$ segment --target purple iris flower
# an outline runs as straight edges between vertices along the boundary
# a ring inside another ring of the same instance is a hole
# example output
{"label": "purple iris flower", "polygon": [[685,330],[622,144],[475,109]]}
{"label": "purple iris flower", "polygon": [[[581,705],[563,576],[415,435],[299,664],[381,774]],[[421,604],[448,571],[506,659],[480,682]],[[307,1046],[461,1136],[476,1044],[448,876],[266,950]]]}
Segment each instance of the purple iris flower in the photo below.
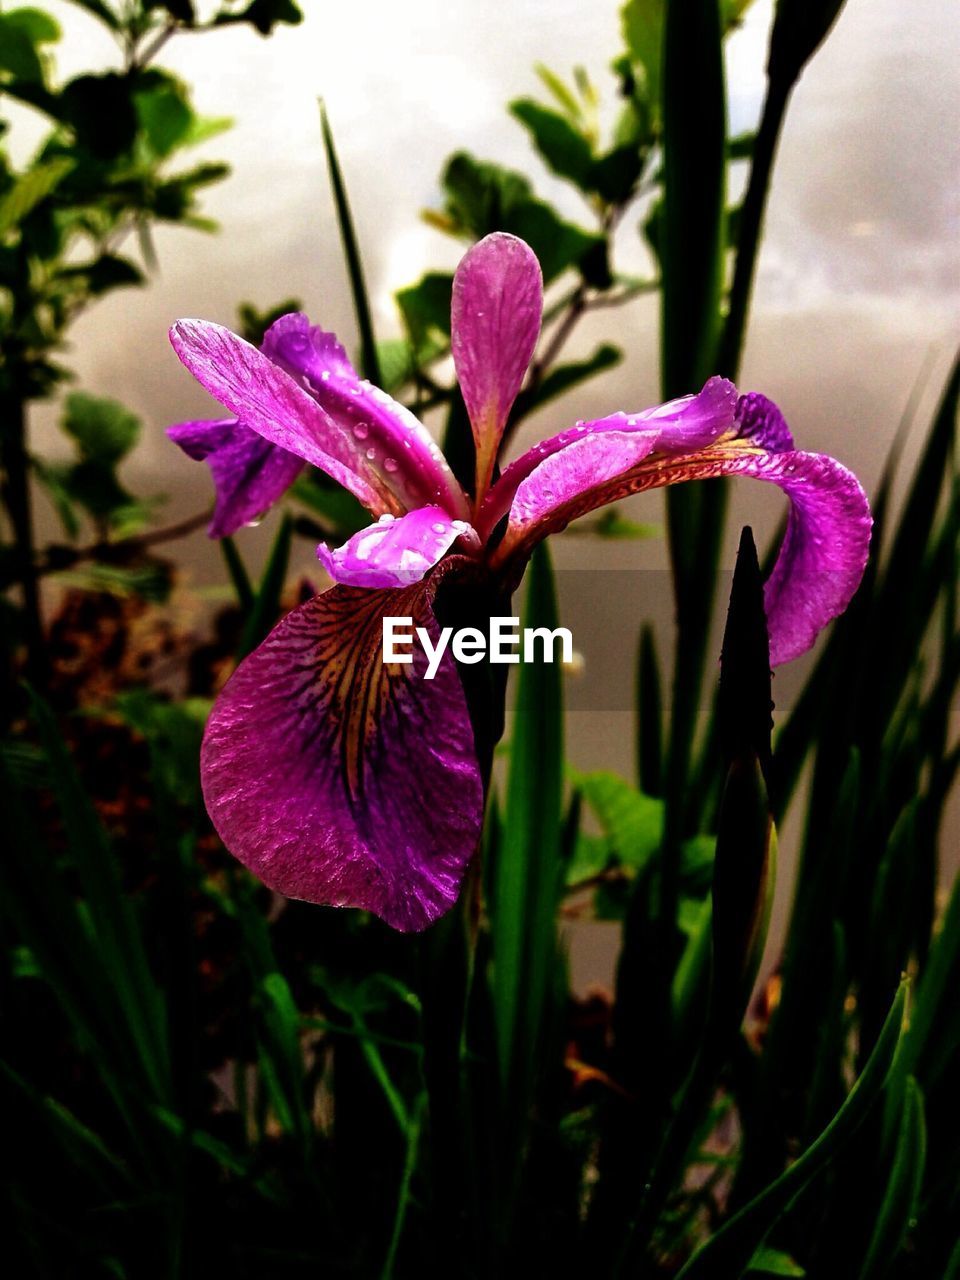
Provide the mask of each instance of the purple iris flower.
{"label": "purple iris flower", "polygon": [[425,681],[426,656],[416,645],[412,665],[382,663],[382,617],[407,616],[438,640],[433,598],[444,578],[477,574],[512,591],[536,543],[589,511],[651,487],[724,475],[743,475],[775,483],[792,501],[786,535],[765,591],[773,663],[783,663],[806,651],[824,625],[843,611],[859,584],[867,558],[872,518],[857,478],[830,457],[797,451],[778,407],[759,394],[740,395],[727,379],[711,378],[700,392],[660,406],[582,423],[537,445],[494,478],[500,441],[540,334],[543,285],[538,261],[523,240],[495,233],[473,247],[459,265],[452,292],[452,353],[477,448],[476,492],[466,495],[425,427],[405,408],[357,376],[337,340],[298,314],[285,316],[268,331],[261,352],[221,326],[197,320],[179,320],[170,337],[182,362],[231,415],[230,419],[173,428],[170,433],[192,456],[207,458],[218,490],[213,533],[226,533],[279,497],[306,460],[342,483],[371,512],[375,522],[336,549],[321,545],[317,554],[336,585],[291,612],[237,669],[213,705],[200,758],[205,804],[226,846],[269,886],[293,898],[370,910],[401,931],[422,929],[451,907],[479,840],[485,794],[467,702],[454,659],[446,652],[434,679]]}

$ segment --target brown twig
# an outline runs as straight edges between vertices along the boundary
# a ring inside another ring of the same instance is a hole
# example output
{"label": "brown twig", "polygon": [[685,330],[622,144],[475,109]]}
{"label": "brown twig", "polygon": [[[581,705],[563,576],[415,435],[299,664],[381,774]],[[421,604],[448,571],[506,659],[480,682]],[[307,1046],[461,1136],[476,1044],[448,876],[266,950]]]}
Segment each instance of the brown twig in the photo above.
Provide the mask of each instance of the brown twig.
{"label": "brown twig", "polygon": [[80,562],[88,560],[99,560],[113,561],[126,559],[151,547],[186,536],[200,528],[210,520],[210,511],[206,510],[178,523],[114,542],[101,540],[76,548],[61,546],[48,547],[45,558],[34,567],[36,576],[67,569]]}

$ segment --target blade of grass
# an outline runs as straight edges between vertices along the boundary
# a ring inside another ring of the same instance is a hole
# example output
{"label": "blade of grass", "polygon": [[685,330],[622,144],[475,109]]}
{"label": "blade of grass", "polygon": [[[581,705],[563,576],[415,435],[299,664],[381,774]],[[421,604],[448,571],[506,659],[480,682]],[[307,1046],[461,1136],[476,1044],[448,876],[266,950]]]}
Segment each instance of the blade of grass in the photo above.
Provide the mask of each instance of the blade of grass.
{"label": "blade of grass", "polygon": [[382,379],[361,256],[345,186],[325,105],[322,99],[320,105],[321,127],[331,186],[347,267],[351,291],[361,342],[361,367],[363,375],[377,386],[381,385]]}

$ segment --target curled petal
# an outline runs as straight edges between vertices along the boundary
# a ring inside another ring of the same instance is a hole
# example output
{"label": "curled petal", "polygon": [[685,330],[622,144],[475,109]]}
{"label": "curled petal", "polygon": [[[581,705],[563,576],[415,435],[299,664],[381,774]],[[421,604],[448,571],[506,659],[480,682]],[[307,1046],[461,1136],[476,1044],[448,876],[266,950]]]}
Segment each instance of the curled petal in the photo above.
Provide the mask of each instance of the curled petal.
{"label": "curled petal", "polygon": [[[487,537],[511,507],[523,482],[536,471],[539,491],[528,485],[520,505],[543,511],[577,493],[577,485],[590,481],[590,464],[594,461],[605,478],[616,473],[618,456],[627,467],[656,451],[670,454],[702,448],[735,431],[738,396],[735,386],[724,378],[712,377],[698,395],[690,395],[631,414],[620,412],[598,420],[583,422],[535,446],[505,469],[485,499],[477,524],[482,537]],[[576,444],[579,454],[570,467],[560,460],[544,466],[547,460]],[[584,443],[601,436],[594,445]]]}
{"label": "curled petal", "polygon": [[190,421],[167,428],[167,435],[193,459],[208,462],[214,483],[216,496],[214,512],[208,531],[209,537],[225,537],[262,516],[286,491],[295,481],[303,466],[301,458],[269,442],[233,418],[210,421]]}
{"label": "curled petal", "polygon": [[466,522],[452,519],[440,508],[433,506],[416,509],[399,519],[382,516],[379,522],[357,533],[338,549],[331,549],[322,543],[318,548],[318,558],[335,582],[374,588],[390,588],[410,585],[420,580],[443,556],[460,536],[477,543],[476,535]]}
{"label": "curled petal", "polygon": [[373,469],[397,498],[404,511],[436,502],[459,517],[469,514],[464,493],[429,431],[411,412],[380,389],[359,378],[340,343],[333,334],[311,325],[306,315],[293,312],[277,320],[265,334],[262,351],[298,380],[342,431],[347,433],[364,469]]}
{"label": "curled petal", "polygon": [[[705,449],[685,454],[651,453],[611,478],[618,457],[625,457],[629,448],[622,432],[614,432],[569,445],[528,477],[517,489],[506,532],[494,555],[494,564],[524,560],[536,542],[587,512],[640,491],[689,480],[707,479],[727,475],[743,475],[777,484],[792,500],[787,530],[776,564],[765,588],[772,663],[776,665],[797,657],[812,645],[821,628],[845,609],[860,583],[867,560],[872,522],[867,499],[856,477],[831,457],[797,451],[767,452],[747,439],[723,437]],[[606,462],[602,455],[604,444],[612,452]]]}
{"label": "curled petal", "polygon": [[338,585],[294,610],[238,668],[213,706],[201,753],[201,776],[207,809],[227,848],[270,887],[287,896],[324,904],[365,908],[400,930],[421,930],[452,906],[480,835],[483,795],[466,703],[453,660],[446,654],[433,680],[423,679],[427,658],[415,643],[412,664],[385,666],[382,661],[382,616],[410,617],[436,640],[438,629],[431,606],[434,587],[430,580],[402,590],[372,591]]}
{"label": "curled petal", "polygon": [[454,276],[451,319],[451,347],[460,387],[472,427],[478,458],[478,475],[488,480],[506,421],[535,349],[541,326],[543,294],[542,274],[536,256],[525,242],[509,234],[496,232],[484,238],[465,255]]}

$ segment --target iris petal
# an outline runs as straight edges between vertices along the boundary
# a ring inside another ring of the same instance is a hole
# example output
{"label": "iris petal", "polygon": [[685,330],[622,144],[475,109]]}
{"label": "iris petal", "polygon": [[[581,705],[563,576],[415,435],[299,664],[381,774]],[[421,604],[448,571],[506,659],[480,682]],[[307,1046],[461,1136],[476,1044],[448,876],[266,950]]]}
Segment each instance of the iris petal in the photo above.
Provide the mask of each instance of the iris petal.
{"label": "iris petal", "polygon": [[420,580],[443,556],[460,536],[476,541],[476,536],[466,522],[453,519],[439,507],[424,507],[411,512],[398,520],[383,515],[378,523],[360,531],[339,548],[331,549],[322,543],[318,548],[318,557],[332,579],[341,583],[377,588],[408,586]]}
{"label": "iris petal", "polygon": [[234,419],[190,421],[167,428],[167,435],[193,459],[207,462],[214,482],[216,497],[213,517],[208,527],[209,537],[225,537],[257,519],[277,501],[295,481],[304,464],[301,458],[269,442]]}
{"label": "iris petal", "polygon": [[407,408],[365,380],[360,379],[335,335],[312,325],[303,313],[292,313],[278,319],[266,333],[262,350],[301,382],[338,426],[349,433],[364,467],[373,468],[406,510],[436,502],[460,516],[467,516],[467,504],[461,488],[429,431]]}
{"label": "iris petal", "polygon": [[325,904],[368,909],[399,930],[421,930],[451,907],[480,836],[483,792],[464,695],[453,659],[445,655],[432,681],[423,679],[427,659],[415,642],[412,664],[385,666],[382,660],[382,616],[410,617],[437,639],[438,627],[432,611],[433,579],[401,590],[374,591],[338,585],[294,610],[238,668],[216,701],[207,726],[201,756],[201,776],[207,809],[226,847],[271,888],[288,896]]}
{"label": "iris petal", "polygon": [[478,476],[485,485],[493,468],[499,442],[539,337],[542,315],[543,293],[542,274],[536,257],[525,242],[507,233],[494,233],[484,238],[465,255],[456,272],[453,284],[451,322],[451,347],[459,383],[473,432],[478,458]]}
{"label": "iris petal", "polygon": [[[707,382],[701,392],[631,414],[619,412],[600,419],[584,422],[536,445],[507,467],[487,495],[478,520],[481,536],[488,536],[510,508],[521,484],[549,458],[576,443],[614,432],[637,437],[629,442],[620,438],[581,448],[581,459],[596,457],[602,470],[608,470],[619,447],[624,453],[624,466],[637,461],[655,449],[666,452],[687,451],[708,445],[723,434],[733,432],[738,398],[736,388],[726,379],[714,377]],[[538,473],[543,479],[542,489],[552,489],[555,497],[565,491],[560,479],[564,470],[561,463],[557,470],[546,468]]]}
{"label": "iris petal", "polygon": [[[450,482],[444,479],[448,472],[437,448],[429,466],[424,460],[425,444],[413,445],[425,429],[412,418],[395,428],[389,451],[383,437],[373,440],[369,411],[379,395],[388,407],[394,403],[367,385],[347,377],[346,393],[356,402],[356,411],[330,413],[319,401],[308,373],[293,374],[291,361],[286,368],[222,326],[199,320],[179,320],[171,331],[171,341],[182,362],[205,388],[248,427],[270,442],[317,466],[354,494],[373,513],[402,514],[410,504],[420,505],[446,497]],[[328,340],[330,336],[308,327],[305,332],[287,334],[284,351],[300,342],[304,358],[327,356],[333,368],[343,371],[346,358],[334,340],[314,351],[312,333]],[[458,487],[453,487],[451,501],[466,505]],[[264,349],[280,350],[278,337],[271,344],[268,334]],[[316,369],[319,384],[324,386],[320,369]],[[402,440],[410,439],[409,450]]]}
{"label": "iris petal", "polygon": [[775,665],[793,659],[809,648],[824,625],[844,610],[859,585],[866,564],[872,523],[866,496],[853,474],[830,457],[793,450],[791,436],[777,407],[760,395],[747,395],[738,400],[734,430],[723,429],[708,443],[689,448],[696,434],[678,435],[678,425],[668,423],[659,437],[650,440],[646,423],[633,430],[609,428],[570,441],[531,471],[516,486],[505,534],[493,557],[493,565],[522,564],[538,541],[588,512],[638,492],[675,483],[741,474],[776,484],[792,500],[787,530],[776,565],[765,587],[772,661]]}

